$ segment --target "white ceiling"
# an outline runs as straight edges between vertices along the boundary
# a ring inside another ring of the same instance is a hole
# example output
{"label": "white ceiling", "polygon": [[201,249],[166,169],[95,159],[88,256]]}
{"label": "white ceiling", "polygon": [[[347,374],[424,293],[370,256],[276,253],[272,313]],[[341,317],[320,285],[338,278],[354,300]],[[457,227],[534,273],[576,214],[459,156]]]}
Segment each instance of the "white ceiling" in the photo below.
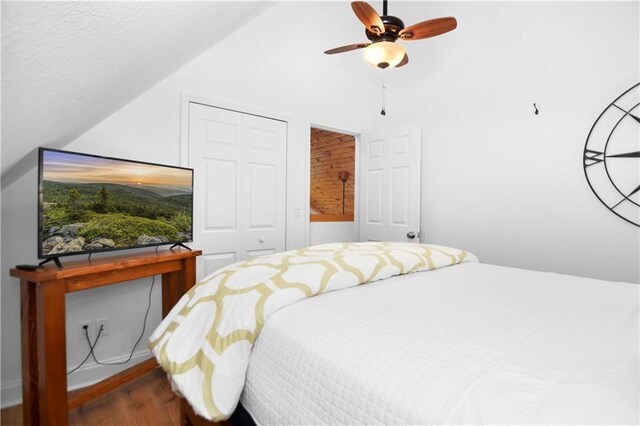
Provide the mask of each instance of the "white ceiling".
{"label": "white ceiling", "polygon": [[107,117],[195,57],[267,9],[272,3],[262,2],[12,2],[2,1],[2,183],[4,187],[34,165],[26,156],[39,146],[62,147]]}

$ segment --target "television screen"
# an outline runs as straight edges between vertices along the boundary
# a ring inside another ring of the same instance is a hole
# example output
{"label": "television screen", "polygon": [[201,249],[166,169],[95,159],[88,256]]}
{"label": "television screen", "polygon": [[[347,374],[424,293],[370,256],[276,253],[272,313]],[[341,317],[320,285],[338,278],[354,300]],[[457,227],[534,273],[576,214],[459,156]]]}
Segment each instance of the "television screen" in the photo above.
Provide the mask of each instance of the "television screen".
{"label": "television screen", "polygon": [[39,258],[49,258],[68,255],[188,242],[192,240],[193,170],[189,169],[57,150],[39,148]]}

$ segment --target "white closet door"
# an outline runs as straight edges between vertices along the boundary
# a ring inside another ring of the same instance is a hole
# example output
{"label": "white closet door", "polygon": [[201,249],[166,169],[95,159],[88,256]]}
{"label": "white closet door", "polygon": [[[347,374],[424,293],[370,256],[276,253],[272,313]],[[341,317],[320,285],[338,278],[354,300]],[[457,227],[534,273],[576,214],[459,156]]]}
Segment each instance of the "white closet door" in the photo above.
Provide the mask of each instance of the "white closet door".
{"label": "white closet door", "polygon": [[252,257],[285,250],[285,210],[286,170],[286,123],[246,114],[243,118],[244,142],[243,158],[244,182],[242,209],[243,258]]}
{"label": "white closet door", "polygon": [[245,259],[249,256],[284,250],[285,233],[286,147],[286,123],[278,121],[213,107],[191,103],[189,109],[189,166],[194,168],[194,218],[193,247],[203,250],[203,255],[198,259],[197,278],[201,279],[210,273],[228,264]]}
{"label": "white closet door", "polygon": [[420,186],[421,130],[419,126],[406,126],[401,128],[374,131],[364,135],[360,159],[361,168],[360,181],[360,240],[365,241],[396,241],[419,242],[420,218]]}

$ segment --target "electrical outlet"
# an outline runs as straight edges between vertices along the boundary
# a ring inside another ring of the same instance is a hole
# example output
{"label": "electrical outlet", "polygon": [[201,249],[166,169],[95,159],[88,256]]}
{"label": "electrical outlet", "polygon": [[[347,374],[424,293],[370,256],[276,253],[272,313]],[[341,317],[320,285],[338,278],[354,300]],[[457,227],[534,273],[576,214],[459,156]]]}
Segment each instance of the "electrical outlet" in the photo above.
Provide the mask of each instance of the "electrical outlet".
{"label": "electrical outlet", "polygon": [[104,336],[109,334],[109,325],[108,318],[101,318],[103,319],[99,319],[95,320],[95,326],[96,336],[99,331],[100,333],[100,329],[102,326],[102,331],[99,336]]}
{"label": "electrical outlet", "polygon": [[86,336],[84,328],[86,325],[89,338],[91,338],[91,337],[93,333],[93,321],[81,321],[78,325],[78,339],[83,341],[86,340]]}

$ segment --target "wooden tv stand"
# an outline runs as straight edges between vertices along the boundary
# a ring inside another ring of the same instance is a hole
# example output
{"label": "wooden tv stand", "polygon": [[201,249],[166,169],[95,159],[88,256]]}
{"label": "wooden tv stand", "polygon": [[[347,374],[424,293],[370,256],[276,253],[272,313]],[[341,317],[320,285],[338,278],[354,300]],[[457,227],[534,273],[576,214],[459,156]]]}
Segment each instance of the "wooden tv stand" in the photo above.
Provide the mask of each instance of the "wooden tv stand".
{"label": "wooden tv stand", "polygon": [[21,295],[23,425],[52,425],[59,426],[68,424],[68,410],[110,390],[127,381],[156,367],[155,359],[147,360],[96,384],[67,394],[67,375],[65,325],[65,294],[160,274],[162,275],[162,316],[166,315],[184,293],[195,284],[195,260],[202,252],[181,249],[171,251],[147,252],[88,260],[70,261],[62,268],[48,266],[32,271],[11,268],[10,275],[20,279]]}

